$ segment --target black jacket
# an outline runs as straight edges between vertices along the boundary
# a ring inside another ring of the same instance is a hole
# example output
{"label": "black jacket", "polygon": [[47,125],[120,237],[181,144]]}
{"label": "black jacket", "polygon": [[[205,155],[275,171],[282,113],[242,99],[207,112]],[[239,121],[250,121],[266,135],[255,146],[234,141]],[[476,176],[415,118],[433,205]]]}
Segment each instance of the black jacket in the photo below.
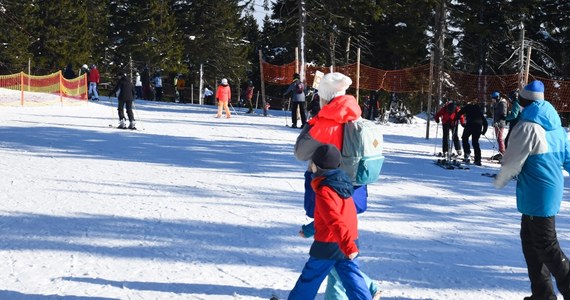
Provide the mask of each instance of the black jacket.
{"label": "black jacket", "polygon": [[466,117],[466,123],[470,125],[471,124],[477,124],[483,126],[483,132],[486,132],[488,125],[487,119],[486,119],[480,106],[474,103],[470,103],[461,108],[461,109],[456,115],[455,119],[459,119],[464,113]]}
{"label": "black jacket", "polygon": [[120,90],[118,97],[119,100],[126,101],[133,101],[135,97],[135,88],[131,80],[128,76],[124,76],[119,79],[119,80],[114,88],[111,93],[111,95],[113,95],[118,91]]}

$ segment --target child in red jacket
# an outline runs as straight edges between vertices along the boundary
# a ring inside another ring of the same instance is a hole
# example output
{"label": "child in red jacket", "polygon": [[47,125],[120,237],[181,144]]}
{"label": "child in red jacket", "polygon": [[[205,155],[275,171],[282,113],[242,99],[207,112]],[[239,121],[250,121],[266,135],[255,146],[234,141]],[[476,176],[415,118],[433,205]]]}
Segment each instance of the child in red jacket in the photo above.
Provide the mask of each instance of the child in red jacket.
{"label": "child in red jacket", "polygon": [[327,144],[318,147],[312,157],[311,168],[314,174],[311,184],[316,194],[314,218],[315,233],[314,240],[310,250],[310,257],[288,299],[314,299],[322,282],[334,266],[342,281],[349,299],[371,299],[371,295],[360,272],[356,259],[359,252],[357,243],[358,235],[358,223],[355,204],[351,196],[353,192],[353,186],[345,172],[339,169],[341,157],[339,150],[333,145]]}

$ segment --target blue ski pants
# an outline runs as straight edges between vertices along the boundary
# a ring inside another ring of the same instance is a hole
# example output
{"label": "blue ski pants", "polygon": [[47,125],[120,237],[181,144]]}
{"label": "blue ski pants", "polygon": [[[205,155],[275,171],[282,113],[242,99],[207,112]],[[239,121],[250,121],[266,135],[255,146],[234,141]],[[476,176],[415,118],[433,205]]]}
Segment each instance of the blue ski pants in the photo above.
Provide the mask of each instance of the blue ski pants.
{"label": "blue ski pants", "polygon": [[310,257],[303,269],[301,274],[288,298],[290,300],[303,300],[314,299],[318,292],[320,286],[326,277],[334,267],[345,288],[348,299],[355,300],[371,300],[371,295],[357,264],[356,260],[347,260],[349,259],[335,260],[319,259]]}

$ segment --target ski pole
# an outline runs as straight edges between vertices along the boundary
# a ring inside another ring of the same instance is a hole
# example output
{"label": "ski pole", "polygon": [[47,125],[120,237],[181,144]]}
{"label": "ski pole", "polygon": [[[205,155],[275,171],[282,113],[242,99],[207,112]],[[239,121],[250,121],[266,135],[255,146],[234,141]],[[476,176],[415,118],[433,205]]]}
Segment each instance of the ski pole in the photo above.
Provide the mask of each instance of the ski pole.
{"label": "ski pole", "polygon": [[434,157],[436,154],[437,141],[438,135],[439,123],[437,123],[436,130],[435,140],[434,145]]}
{"label": "ski pole", "polygon": [[228,102],[229,106],[230,106],[236,115],[239,115],[229,100]]}
{"label": "ski pole", "polygon": [[137,122],[142,126],[140,126],[142,130],[145,130],[144,126],[141,125],[144,125],[140,122],[139,115],[136,109],[135,108],[135,101],[132,101],[132,109],[134,114],[136,118],[136,122]]}

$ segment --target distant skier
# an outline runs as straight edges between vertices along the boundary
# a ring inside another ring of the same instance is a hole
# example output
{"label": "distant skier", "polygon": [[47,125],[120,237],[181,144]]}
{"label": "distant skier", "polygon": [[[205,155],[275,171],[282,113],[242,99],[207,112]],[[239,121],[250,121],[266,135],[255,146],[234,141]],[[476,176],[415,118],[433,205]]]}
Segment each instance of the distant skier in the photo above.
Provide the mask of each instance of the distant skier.
{"label": "distant skier", "polygon": [[509,129],[506,137],[505,138],[505,150],[508,146],[508,141],[511,133],[518,122],[520,118],[521,107],[520,104],[519,100],[518,91],[512,91],[509,95],[509,100],[511,103],[511,109],[509,113],[506,118],[506,121],[509,125]]}
{"label": "distant skier", "polygon": [[285,96],[291,93],[291,104],[292,123],[291,128],[297,128],[297,111],[298,109],[300,114],[301,120],[301,129],[305,126],[306,121],[305,104],[305,88],[303,83],[300,79],[300,75],[296,72],[293,76],[293,80],[287,89],[282,95]]}
{"label": "distant skier", "polygon": [[72,64],[71,63],[67,65],[68,66],[64,69],[63,76],[64,78],[70,80],[70,79],[74,79],[76,76],[74,71],[73,70]]}
{"label": "distant skier", "polygon": [[252,80],[248,81],[246,89],[244,91],[243,96],[243,100],[244,98],[248,107],[248,111],[245,113],[252,113],[254,112],[252,102],[253,95],[254,93],[254,88]]}
{"label": "distant skier", "polygon": [[129,124],[128,128],[136,131],[135,120],[132,107],[133,107],[133,102],[136,92],[133,84],[131,80],[126,73],[121,73],[117,76],[119,77],[118,81],[109,96],[111,97],[119,91],[118,100],[118,114],[120,123],[118,128],[125,129],[127,128],[125,121],[124,111],[126,105],[127,115],[129,119]]}
{"label": "distant skier", "polygon": [[92,100],[95,101],[99,100],[98,97],[98,93],[97,88],[100,81],[100,75],[98,70],[95,64],[94,63],[91,67],[89,74],[89,95],[92,95]]}
{"label": "distant skier", "polygon": [[161,73],[157,71],[154,76],[153,81],[155,92],[156,101],[162,101],[162,80]]}
{"label": "distant skier", "polygon": [[231,91],[230,87],[226,78],[222,78],[221,82],[216,91],[216,96],[215,94],[216,99],[218,102],[218,111],[216,117],[216,118],[220,118],[223,110],[225,111],[226,117],[226,118],[230,119],[231,115],[228,105],[231,100]]}
{"label": "distant skier", "polygon": [[462,156],[461,146],[459,141],[458,132],[458,122],[465,123],[463,118],[455,120],[456,113],[460,110],[459,106],[452,100],[450,100],[435,114],[434,119],[436,123],[439,123],[441,118],[443,132],[442,141],[442,156],[447,158],[448,152],[451,152],[451,149],[449,145],[449,138],[450,130],[452,133],[452,138],[454,147],[458,156]]}
{"label": "distant skier", "polygon": [[505,151],[505,145],[503,136],[504,134],[504,129],[506,126],[506,118],[508,110],[507,108],[508,106],[507,101],[501,97],[499,92],[496,91],[491,94],[491,98],[494,102],[493,123],[499,153],[492,158],[496,160],[501,160],[503,155]]}
{"label": "distant skier", "polygon": [[139,72],[136,72],[135,80],[135,84],[136,98],[138,99],[142,99],[142,94],[143,89],[142,88],[142,84],[141,77]]}

